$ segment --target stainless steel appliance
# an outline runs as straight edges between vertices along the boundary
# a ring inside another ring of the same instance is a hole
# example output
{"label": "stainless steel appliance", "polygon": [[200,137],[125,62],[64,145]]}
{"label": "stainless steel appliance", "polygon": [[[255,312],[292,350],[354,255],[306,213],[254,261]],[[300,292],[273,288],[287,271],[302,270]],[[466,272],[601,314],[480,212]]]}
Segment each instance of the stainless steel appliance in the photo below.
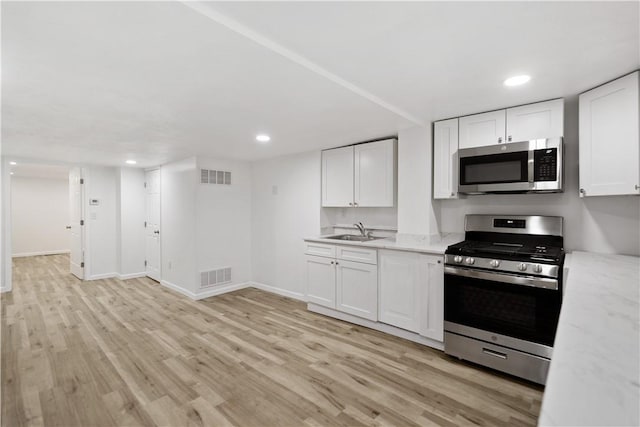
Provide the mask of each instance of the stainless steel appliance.
{"label": "stainless steel appliance", "polygon": [[459,150],[459,193],[468,194],[501,193],[552,192],[561,192],[563,188],[563,147],[562,138],[538,139],[528,141],[464,149]]}
{"label": "stainless steel appliance", "polygon": [[542,384],[546,381],[562,300],[562,271],[564,259],[562,217],[535,216],[467,215],[465,219],[465,240],[446,249],[445,256],[445,353]]}

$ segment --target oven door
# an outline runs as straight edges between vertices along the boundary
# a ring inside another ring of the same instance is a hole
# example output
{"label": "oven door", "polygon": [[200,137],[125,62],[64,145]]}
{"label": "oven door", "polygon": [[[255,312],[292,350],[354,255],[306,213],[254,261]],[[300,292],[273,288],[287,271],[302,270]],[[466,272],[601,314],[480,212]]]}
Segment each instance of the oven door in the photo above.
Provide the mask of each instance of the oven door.
{"label": "oven door", "polygon": [[516,192],[529,191],[533,189],[533,152],[529,150],[529,142],[522,142],[495,146],[472,148],[459,150],[459,192],[468,194],[494,192]]}
{"label": "oven door", "polygon": [[[509,345],[510,338],[513,343],[532,343],[551,348],[553,344],[561,305],[562,293],[556,279],[507,274],[446,266],[445,271],[445,330],[485,340],[528,351],[520,345]],[[501,340],[496,334],[505,338]]]}

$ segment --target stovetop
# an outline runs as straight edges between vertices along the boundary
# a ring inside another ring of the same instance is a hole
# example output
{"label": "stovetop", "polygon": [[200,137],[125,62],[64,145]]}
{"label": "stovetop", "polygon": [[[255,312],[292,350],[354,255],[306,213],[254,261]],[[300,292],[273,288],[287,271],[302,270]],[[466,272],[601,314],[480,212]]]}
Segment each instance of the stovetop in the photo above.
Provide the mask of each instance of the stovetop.
{"label": "stovetop", "polygon": [[564,252],[562,247],[552,246],[538,242],[528,242],[524,241],[520,243],[512,242],[499,242],[471,240],[465,240],[465,241],[449,246],[446,252],[447,254],[488,258],[493,258],[505,260],[556,263],[560,262]]}

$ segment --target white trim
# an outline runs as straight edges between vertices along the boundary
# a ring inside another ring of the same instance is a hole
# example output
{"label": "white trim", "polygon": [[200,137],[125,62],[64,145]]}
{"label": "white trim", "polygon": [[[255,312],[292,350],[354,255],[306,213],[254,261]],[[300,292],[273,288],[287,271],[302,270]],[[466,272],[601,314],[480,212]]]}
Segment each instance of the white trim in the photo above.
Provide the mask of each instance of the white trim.
{"label": "white trim", "polygon": [[280,288],[253,281],[249,281],[249,286],[265,291],[298,300],[305,302],[307,302],[306,294],[295,292]]}
{"label": "white trim", "polygon": [[365,319],[311,303],[308,303],[307,308],[310,311],[362,326],[402,338],[421,344],[443,351],[445,343],[424,337],[418,334],[393,326],[378,322],[376,322]]}
{"label": "white trim", "polygon": [[95,280],[107,279],[112,278],[118,278],[118,273],[112,272],[114,273],[105,273],[101,274],[93,275],[84,279],[84,280],[88,281]]}
{"label": "white trim", "polygon": [[372,93],[333,73],[325,68],[294,51],[272,40],[241,23],[219,12],[204,2],[183,0],[182,3],[186,6],[203,15],[234,32],[248,39],[314,73],[327,79],[332,82],[405,119],[419,126],[425,126],[424,121],[410,113],[386,101]]}
{"label": "white trim", "polygon": [[12,257],[15,258],[24,257],[39,256],[52,255],[65,254],[69,254],[71,250],[53,250],[51,251],[45,251],[33,252],[21,253],[13,254]]}
{"label": "white trim", "polygon": [[117,278],[121,280],[135,279],[136,278],[146,277],[146,272],[139,272],[139,273],[119,274],[117,274]]}
{"label": "white trim", "polygon": [[160,283],[161,285],[188,297],[193,300],[199,300],[226,293],[246,288],[251,286],[251,282],[245,282],[218,287],[215,287],[211,289],[196,293],[194,293],[177,285],[172,283],[165,280],[161,280]]}
{"label": "white trim", "polygon": [[0,287],[0,293],[10,292],[12,289],[10,288]]}

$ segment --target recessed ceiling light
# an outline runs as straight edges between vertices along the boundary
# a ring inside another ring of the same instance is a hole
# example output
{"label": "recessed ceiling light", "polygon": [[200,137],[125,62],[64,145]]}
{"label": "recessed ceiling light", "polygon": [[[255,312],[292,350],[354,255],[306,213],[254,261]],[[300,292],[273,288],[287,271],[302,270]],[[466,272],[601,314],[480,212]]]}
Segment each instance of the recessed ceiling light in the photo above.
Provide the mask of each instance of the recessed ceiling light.
{"label": "recessed ceiling light", "polygon": [[12,165],[17,165],[17,162],[13,161],[10,161],[9,164]]}
{"label": "recessed ceiling light", "polygon": [[514,76],[509,78],[504,81],[504,85],[507,86],[518,86],[527,83],[532,78],[528,75],[517,75],[519,76]]}
{"label": "recessed ceiling light", "polygon": [[132,165],[136,164],[138,162],[135,160],[126,160],[126,163]]}
{"label": "recessed ceiling light", "polygon": [[10,175],[14,175],[14,172],[10,172]]}
{"label": "recessed ceiling light", "polygon": [[256,136],[256,140],[259,142],[269,142],[271,138],[268,135],[264,134],[260,134]]}

